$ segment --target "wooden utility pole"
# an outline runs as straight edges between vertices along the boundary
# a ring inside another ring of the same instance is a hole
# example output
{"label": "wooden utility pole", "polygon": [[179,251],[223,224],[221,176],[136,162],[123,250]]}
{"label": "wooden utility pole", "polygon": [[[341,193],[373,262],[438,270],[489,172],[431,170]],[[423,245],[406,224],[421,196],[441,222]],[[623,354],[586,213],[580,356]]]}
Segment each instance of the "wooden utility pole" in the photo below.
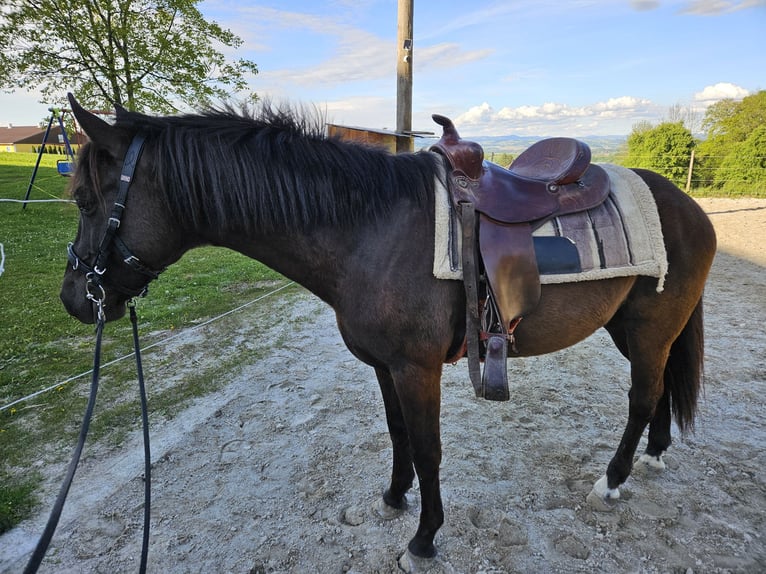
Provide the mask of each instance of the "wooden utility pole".
{"label": "wooden utility pole", "polygon": [[691,156],[689,166],[685,192],[688,194],[690,191],[691,186],[693,169],[695,156],[695,151],[693,148],[691,151]]}
{"label": "wooden utility pole", "polygon": [[[398,0],[398,14],[397,37],[398,44],[397,55],[397,107],[396,111],[397,117],[396,130],[399,134],[412,132],[412,108],[413,58],[413,18],[414,0]],[[399,148],[402,144],[398,144],[397,151],[409,151],[409,144],[405,150]],[[410,142],[408,138],[398,138],[398,142]]]}

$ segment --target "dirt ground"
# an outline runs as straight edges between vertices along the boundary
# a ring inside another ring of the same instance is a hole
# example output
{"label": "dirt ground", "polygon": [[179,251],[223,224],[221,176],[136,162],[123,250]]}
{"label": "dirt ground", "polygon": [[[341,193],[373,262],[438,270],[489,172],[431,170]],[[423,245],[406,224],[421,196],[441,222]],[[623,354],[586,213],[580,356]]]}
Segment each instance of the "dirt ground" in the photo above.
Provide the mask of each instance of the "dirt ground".
{"label": "dirt ground", "polygon": [[[473,398],[465,362],[445,367],[443,382],[443,449],[442,482],[446,521],[436,540],[439,552],[433,573],[766,573],[766,354],[766,200],[700,199],[718,231],[719,248],[706,293],[706,378],[695,434],[673,440],[663,472],[638,467],[622,489],[622,499],[611,512],[595,511],[585,500],[594,482],[602,475],[623,430],[627,414],[628,366],[603,331],[570,349],[542,357],[510,361],[511,401],[497,404]],[[171,420],[152,420],[153,498],[149,571],[159,573],[398,573],[397,561],[417,526],[419,492],[411,492],[409,509],[398,518],[383,520],[375,509],[390,472],[391,451],[381,402],[372,370],[355,360],[341,343],[330,308],[299,290],[182,337],[145,357],[149,389],[183,378],[183,370],[242,348],[272,347],[265,359],[243,368],[221,391],[201,399]],[[138,433],[118,452],[87,450],[42,573],[134,573],[139,563],[143,499],[141,442]],[[20,572],[42,529],[63,473],[63,468],[50,469],[49,498],[41,514],[0,539],[0,573]],[[153,367],[156,354],[179,357],[172,369]],[[215,350],[206,342],[229,330],[233,333]]]}

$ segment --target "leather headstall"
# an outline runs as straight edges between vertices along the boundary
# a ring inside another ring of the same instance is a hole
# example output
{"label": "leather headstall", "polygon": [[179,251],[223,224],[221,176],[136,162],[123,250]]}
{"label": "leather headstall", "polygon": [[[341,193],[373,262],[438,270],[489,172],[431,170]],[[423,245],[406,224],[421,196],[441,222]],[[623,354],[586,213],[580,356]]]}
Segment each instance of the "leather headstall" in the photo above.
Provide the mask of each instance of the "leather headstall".
{"label": "leather headstall", "polygon": [[[134,136],[124,158],[119,184],[118,192],[103,236],[99,246],[97,255],[92,266],[88,264],[75,252],[73,242],[67,245],[68,260],[74,270],[80,270],[85,274],[88,281],[88,293],[91,297],[90,287],[97,287],[103,294],[105,285],[131,298],[145,296],[148,290],[148,284],[159,276],[164,269],[157,271],[151,269],[142,264],[119,236],[118,232],[125,207],[127,196],[137,164],[141,156],[145,140],[144,136],[139,133]],[[117,251],[122,261],[132,269],[148,279],[140,289],[125,287],[107,279],[105,275],[107,270],[106,265],[113,248]]]}

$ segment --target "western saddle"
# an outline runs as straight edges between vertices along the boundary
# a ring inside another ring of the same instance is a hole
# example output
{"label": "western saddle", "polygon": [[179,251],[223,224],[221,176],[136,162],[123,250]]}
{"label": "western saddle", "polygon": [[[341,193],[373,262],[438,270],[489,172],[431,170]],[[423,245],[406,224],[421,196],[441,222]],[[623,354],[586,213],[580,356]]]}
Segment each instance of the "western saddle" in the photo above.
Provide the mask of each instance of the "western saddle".
{"label": "western saddle", "polygon": [[[491,400],[509,400],[506,366],[509,342],[515,351],[514,330],[523,317],[538,305],[541,290],[539,270],[532,232],[550,218],[594,208],[604,202],[610,191],[609,178],[603,168],[590,163],[591,153],[586,143],[570,138],[549,138],[535,143],[522,153],[507,169],[484,161],[484,151],[478,143],[461,139],[451,120],[435,114],[433,120],[443,128],[443,136],[430,150],[444,156],[450,165],[448,184],[452,204],[461,221],[463,245],[462,250],[463,276],[467,300],[466,325],[469,373],[476,395]],[[485,365],[483,375],[479,364],[483,357]]]}

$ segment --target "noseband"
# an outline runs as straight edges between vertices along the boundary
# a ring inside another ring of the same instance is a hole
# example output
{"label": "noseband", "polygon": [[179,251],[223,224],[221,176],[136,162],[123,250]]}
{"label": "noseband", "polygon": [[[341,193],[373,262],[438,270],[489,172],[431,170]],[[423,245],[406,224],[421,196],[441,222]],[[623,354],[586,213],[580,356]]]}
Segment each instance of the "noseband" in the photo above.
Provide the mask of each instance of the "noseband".
{"label": "noseband", "polygon": [[[142,134],[136,134],[132,140],[124,159],[117,196],[110,215],[104,235],[99,245],[97,256],[92,266],[86,263],[75,251],[72,242],[67,245],[68,260],[74,270],[80,270],[85,274],[87,282],[86,286],[87,298],[95,302],[102,302],[105,297],[104,284],[131,298],[144,296],[148,290],[148,284],[159,276],[164,269],[157,271],[152,270],[141,263],[117,234],[121,221],[128,193],[136,166],[140,158],[145,139]],[[117,251],[123,262],[148,279],[140,289],[129,288],[105,279],[107,261],[113,249]]]}

